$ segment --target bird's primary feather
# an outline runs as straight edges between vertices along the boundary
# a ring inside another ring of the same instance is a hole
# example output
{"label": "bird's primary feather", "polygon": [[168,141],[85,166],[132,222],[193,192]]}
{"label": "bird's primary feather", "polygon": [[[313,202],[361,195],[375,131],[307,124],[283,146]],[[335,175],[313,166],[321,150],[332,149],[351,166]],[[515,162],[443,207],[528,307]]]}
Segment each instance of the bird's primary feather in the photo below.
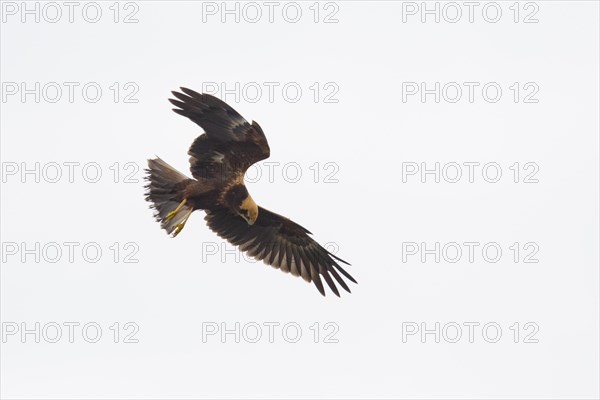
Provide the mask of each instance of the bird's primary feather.
{"label": "bird's primary feather", "polygon": [[339,292],[331,276],[335,279],[344,290],[350,292],[348,285],[339,275],[338,271],[355,284],[356,280],[339,265],[331,254],[308,235],[309,231],[291,220],[263,208],[259,206],[259,216],[256,222],[250,226],[243,220],[225,208],[206,210],[205,220],[212,231],[251,256],[285,272],[289,272],[296,276],[301,276],[306,282],[313,282],[321,294],[325,294],[320,278],[323,277],[331,290],[339,297]]}

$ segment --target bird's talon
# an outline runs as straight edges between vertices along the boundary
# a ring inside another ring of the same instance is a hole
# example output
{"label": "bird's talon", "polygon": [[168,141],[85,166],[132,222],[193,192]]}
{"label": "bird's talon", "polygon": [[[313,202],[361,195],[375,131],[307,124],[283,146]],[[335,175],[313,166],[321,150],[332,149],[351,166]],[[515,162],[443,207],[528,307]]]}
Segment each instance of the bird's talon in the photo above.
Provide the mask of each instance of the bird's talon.
{"label": "bird's talon", "polygon": [[183,229],[183,225],[181,224],[179,224],[175,226],[175,229],[173,233],[173,237],[176,237]]}
{"label": "bird's talon", "polygon": [[190,210],[185,217],[182,222],[179,223],[174,226],[175,228],[173,232],[173,237],[176,237],[184,228],[186,224],[186,223],[190,216],[193,210]]}
{"label": "bird's talon", "polygon": [[187,200],[185,197],[182,202],[176,207],[176,209],[168,213],[165,219],[167,222],[174,218],[183,206],[186,204]]}

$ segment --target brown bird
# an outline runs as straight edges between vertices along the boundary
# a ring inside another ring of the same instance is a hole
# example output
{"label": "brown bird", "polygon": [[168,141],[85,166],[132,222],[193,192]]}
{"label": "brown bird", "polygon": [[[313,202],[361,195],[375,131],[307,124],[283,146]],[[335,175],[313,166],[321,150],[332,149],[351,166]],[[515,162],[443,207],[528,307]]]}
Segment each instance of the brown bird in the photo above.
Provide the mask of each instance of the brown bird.
{"label": "brown bird", "polygon": [[311,232],[287,218],[258,206],[252,198],[244,184],[244,174],[252,164],[270,157],[270,149],[263,131],[256,122],[250,123],[223,101],[211,95],[198,93],[186,88],[180,88],[183,93],[171,92],[176,99],[168,99],[176,107],[173,111],[190,119],[206,132],[196,138],[189,150],[192,179],[179,172],[159,158],[148,160],[146,198],[155,210],[155,218],[167,232],[175,237],[181,232],[192,212],[203,209],[206,213],[205,220],[212,231],[251,256],[285,272],[314,283],[321,294],[326,295],[321,277],[338,297],[339,293],[333,279],[349,293],[349,288],[338,272],[352,282],[358,283],[339,263],[349,264],[328,251],[309,236]]}

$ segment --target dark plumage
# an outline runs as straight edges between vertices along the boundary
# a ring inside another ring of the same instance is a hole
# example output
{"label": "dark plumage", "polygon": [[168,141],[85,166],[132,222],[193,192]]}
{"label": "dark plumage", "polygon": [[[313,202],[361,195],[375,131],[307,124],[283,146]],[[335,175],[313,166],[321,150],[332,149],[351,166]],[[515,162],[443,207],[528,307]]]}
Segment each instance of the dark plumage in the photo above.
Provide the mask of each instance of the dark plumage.
{"label": "dark plumage", "polygon": [[204,129],[204,133],[195,140],[188,151],[193,179],[188,178],[171,167],[159,158],[149,161],[146,198],[156,210],[155,217],[169,234],[177,235],[183,228],[191,213],[198,209],[206,211],[205,219],[210,229],[251,256],[285,272],[302,278],[308,282],[313,282],[321,294],[326,295],[321,277],[338,297],[340,295],[335,282],[350,293],[349,287],[340,275],[355,283],[354,278],[341,267],[340,263],[349,264],[326,250],[310,237],[307,229],[284,217],[256,205],[244,185],[243,178],[248,166],[269,157],[270,149],[263,131],[256,122],[249,123],[231,107],[216,97],[206,94],[200,94],[189,89],[181,88],[182,93],[172,92],[176,99],[168,99],[175,107],[175,112],[188,118]]}

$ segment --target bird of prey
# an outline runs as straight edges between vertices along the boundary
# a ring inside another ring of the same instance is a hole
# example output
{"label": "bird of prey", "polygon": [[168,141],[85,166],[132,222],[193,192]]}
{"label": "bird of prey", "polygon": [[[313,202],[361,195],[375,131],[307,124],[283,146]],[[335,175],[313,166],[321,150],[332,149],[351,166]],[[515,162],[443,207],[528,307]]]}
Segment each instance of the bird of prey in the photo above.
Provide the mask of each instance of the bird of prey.
{"label": "bird of prey", "polygon": [[181,88],[181,92],[171,92],[176,99],[168,99],[175,107],[173,111],[190,119],[203,129],[204,133],[195,139],[189,150],[192,180],[159,158],[148,160],[146,198],[155,210],[154,216],[169,235],[177,236],[181,232],[192,212],[199,210],[206,211],[205,219],[209,228],[221,237],[256,259],[314,284],[321,294],[325,296],[322,277],[333,293],[340,296],[334,280],[346,291],[351,291],[340,275],[355,283],[355,279],[341,267],[339,263],[349,264],[325,249],[309,236],[311,232],[287,218],[258,206],[249,194],[244,182],[245,171],[253,164],[269,157],[270,149],[263,131],[257,122],[250,123],[225,102],[209,94],[201,94],[186,88]]}

